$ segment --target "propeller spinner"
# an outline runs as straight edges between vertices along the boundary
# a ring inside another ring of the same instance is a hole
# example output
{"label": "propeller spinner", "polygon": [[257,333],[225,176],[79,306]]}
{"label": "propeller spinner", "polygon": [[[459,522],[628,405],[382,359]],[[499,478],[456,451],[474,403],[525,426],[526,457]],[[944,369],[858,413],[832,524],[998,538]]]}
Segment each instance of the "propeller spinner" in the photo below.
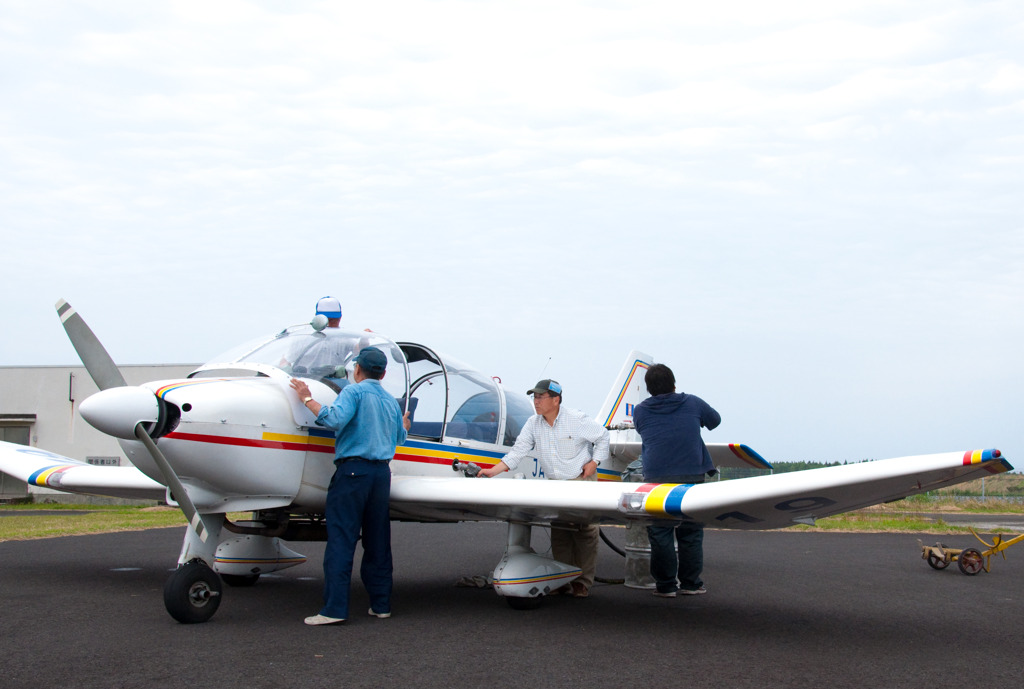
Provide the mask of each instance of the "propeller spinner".
{"label": "propeller spinner", "polygon": [[201,541],[206,542],[209,530],[180,480],[151,436],[151,429],[162,426],[161,402],[151,391],[140,387],[128,386],[123,376],[110,356],[93,332],[69,303],[62,299],[55,306],[69,339],[100,391],[82,402],[80,412],[85,420],[102,432],[117,438],[142,441],[155,462],[178,504]]}

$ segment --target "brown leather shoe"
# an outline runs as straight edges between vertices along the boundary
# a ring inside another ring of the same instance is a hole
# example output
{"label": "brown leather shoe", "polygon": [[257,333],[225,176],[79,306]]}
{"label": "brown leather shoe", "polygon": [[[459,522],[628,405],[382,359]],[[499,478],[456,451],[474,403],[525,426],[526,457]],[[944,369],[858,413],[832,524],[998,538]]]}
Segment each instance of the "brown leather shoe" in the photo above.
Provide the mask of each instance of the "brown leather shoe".
{"label": "brown leather shoe", "polygon": [[573,597],[580,598],[587,598],[589,595],[589,590],[586,586],[579,582],[574,581],[572,584],[572,593]]}
{"label": "brown leather shoe", "polygon": [[571,584],[567,584],[562,586],[551,591],[549,595],[572,595],[573,591]]}

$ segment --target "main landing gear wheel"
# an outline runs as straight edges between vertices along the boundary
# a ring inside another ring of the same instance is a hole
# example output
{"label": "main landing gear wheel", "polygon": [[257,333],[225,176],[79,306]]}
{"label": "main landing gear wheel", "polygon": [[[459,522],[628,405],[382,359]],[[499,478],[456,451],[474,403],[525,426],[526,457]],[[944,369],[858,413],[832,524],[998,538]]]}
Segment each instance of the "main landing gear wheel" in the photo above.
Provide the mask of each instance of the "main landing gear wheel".
{"label": "main landing gear wheel", "polygon": [[512,597],[510,596],[505,598],[506,603],[514,610],[533,610],[539,608],[542,603],[543,598],[541,596],[525,598],[521,597]]}
{"label": "main landing gear wheel", "polygon": [[983,569],[984,565],[984,561],[982,553],[977,548],[967,548],[960,553],[958,560],[958,565],[962,573],[966,575],[975,575]]}
{"label": "main landing gear wheel", "polygon": [[[933,568],[937,570],[942,570],[949,566],[950,560],[940,556],[933,551],[928,554],[927,560],[928,564]],[[941,548],[945,548],[944,544],[938,542],[937,547]]]}
{"label": "main landing gear wheel", "polygon": [[200,561],[192,561],[178,568],[167,581],[164,588],[164,600],[167,611],[177,621],[184,624],[198,623],[207,621],[214,615],[220,604],[222,589],[221,580],[217,573]]}

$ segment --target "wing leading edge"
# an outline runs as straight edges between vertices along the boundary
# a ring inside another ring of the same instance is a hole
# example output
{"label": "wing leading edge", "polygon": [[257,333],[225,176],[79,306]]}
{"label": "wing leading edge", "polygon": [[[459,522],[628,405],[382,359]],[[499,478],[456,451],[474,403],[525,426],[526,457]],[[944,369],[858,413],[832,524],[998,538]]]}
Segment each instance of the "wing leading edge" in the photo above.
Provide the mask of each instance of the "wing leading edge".
{"label": "wing leading edge", "polygon": [[694,485],[547,481],[505,479],[393,477],[391,496],[394,517],[426,521],[478,521],[497,520],[530,523],[548,523],[555,520],[619,523],[664,519],[700,521],[709,527],[735,529],[773,529],[810,521],[1013,469],[996,449],[963,453],[949,453],[891,459],[804,471]]}

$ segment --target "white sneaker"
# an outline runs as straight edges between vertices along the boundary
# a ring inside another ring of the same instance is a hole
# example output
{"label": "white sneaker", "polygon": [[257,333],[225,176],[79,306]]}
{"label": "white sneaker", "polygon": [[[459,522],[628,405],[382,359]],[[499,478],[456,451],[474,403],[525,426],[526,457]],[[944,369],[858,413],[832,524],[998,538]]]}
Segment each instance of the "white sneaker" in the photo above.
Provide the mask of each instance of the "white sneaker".
{"label": "white sneaker", "polygon": [[336,618],[325,616],[321,614],[316,615],[305,618],[304,623],[311,626],[332,625],[341,623],[345,621],[345,618]]}
{"label": "white sneaker", "polygon": [[682,595],[701,595],[707,593],[707,589],[702,586],[696,589],[690,590],[681,590],[678,592]]}
{"label": "white sneaker", "polygon": [[654,596],[665,598],[673,598],[677,597],[677,592],[675,591],[666,592],[662,592],[655,590],[653,593]]}
{"label": "white sneaker", "polygon": [[368,612],[368,615],[376,617],[380,619],[385,619],[391,617],[391,612],[381,613],[376,613],[371,607]]}

